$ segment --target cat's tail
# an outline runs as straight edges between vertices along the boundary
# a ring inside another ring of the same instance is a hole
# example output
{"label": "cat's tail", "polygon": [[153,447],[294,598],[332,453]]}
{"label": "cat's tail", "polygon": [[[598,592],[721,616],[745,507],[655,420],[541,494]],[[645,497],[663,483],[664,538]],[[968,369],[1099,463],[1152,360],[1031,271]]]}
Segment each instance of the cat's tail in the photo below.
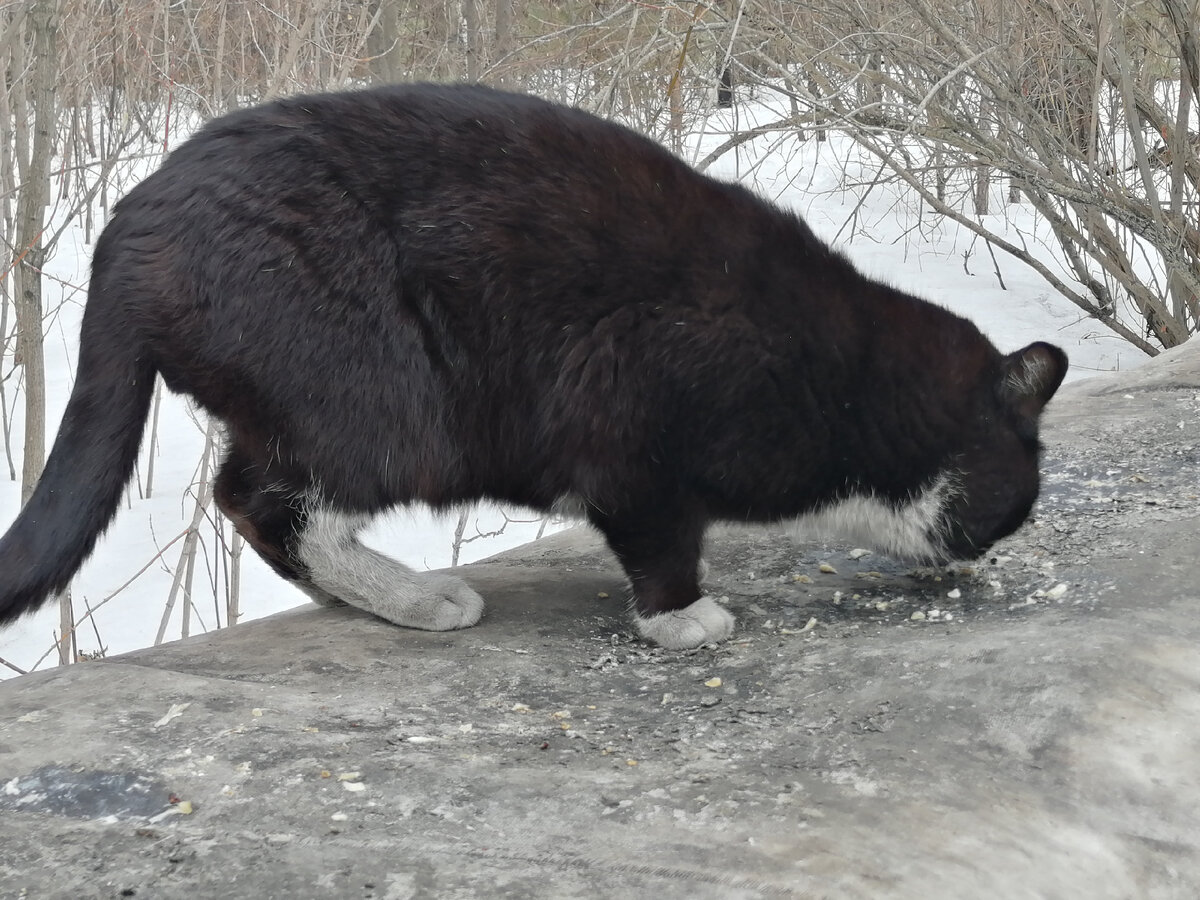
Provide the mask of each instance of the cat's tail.
{"label": "cat's tail", "polygon": [[97,297],[95,277],[83,322],[77,377],[49,458],[34,492],[7,533],[0,540],[0,625],[41,606],[52,594],[66,587],[118,510],[124,487],[133,473],[151,401],[156,368],[126,322],[119,320],[120,301]]}

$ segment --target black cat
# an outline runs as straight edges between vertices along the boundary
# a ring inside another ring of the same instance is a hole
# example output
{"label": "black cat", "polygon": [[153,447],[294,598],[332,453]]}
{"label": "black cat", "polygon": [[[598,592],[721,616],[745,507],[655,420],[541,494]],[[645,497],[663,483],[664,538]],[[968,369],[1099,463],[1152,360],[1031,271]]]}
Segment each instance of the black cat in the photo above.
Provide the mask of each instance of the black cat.
{"label": "black cat", "polygon": [[42,480],[0,546],[0,621],[10,621],[68,583],[114,515],[136,459],[156,373],[225,424],[229,446],[215,486],[218,505],[263,558],[320,603],[349,602],[398,624],[432,630],[470,626],[481,617],[482,599],[454,576],[417,574],[359,543],[355,534],[380,510],[417,501],[438,508],[484,498],[546,510],[564,499],[576,502],[606,538],[632,582],[636,623],[644,637],[678,649],[728,637],[734,619],[699,588],[697,570],[705,528],[711,520],[772,521],[804,515],[901,557],[933,561],[974,556],[1023,523],[1039,490],[1037,418],[1066,373],[1065,354],[1041,342],[1004,357],[967,320],[862,276],[795,217],[739,187],[705,178],[636,133],[577,110],[483,88],[418,85],[284,100],[212,121],[119,203],[95,250],[77,379]]}

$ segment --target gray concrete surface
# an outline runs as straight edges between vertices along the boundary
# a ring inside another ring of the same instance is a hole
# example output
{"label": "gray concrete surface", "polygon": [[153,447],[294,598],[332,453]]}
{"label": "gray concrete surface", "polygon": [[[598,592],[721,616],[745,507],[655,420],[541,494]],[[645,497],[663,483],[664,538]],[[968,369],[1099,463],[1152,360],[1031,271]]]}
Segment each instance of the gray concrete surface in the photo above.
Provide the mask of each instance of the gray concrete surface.
{"label": "gray concrete surface", "polygon": [[1065,388],[1046,423],[1048,485],[1034,522],[978,565],[949,572],[911,570],[836,546],[798,545],[767,531],[721,530],[710,540],[711,588],[740,619],[733,642],[692,652],[666,652],[636,641],[624,615],[620,572],[589,531],[573,530],[461,571],[491,602],[478,628],[444,635],[402,631],[351,610],[305,609],[202,638],[0,683],[0,897],[287,898],[619,897],[1195,898],[1200,890],[1200,340],[1136,372]]}

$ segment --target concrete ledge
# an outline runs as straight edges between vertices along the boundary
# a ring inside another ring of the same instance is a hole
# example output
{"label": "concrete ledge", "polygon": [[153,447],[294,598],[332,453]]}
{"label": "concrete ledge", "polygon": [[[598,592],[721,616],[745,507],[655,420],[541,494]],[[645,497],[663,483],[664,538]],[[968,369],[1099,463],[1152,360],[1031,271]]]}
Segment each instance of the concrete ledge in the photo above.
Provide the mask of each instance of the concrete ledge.
{"label": "concrete ledge", "polygon": [[0,896],[101,897],[598,897],[741,898],[774,896],[1193,898],[1200,890],[1200,561],[1200,342],[1128,375],[1065,388],[1048,419],[1047,491],[1034,523],[973,570],[922,573],[835,547],[797,545],[764,530],[718,529],[710,542],[711,586],[740,620],[732,643],[685,653],[653,649],[632,637],[619,570],[589,531],[570,531],[460,571],[490,602],[479,627],[446,635],[403,631],[351,610],[306,609],[160,648],[0,683]]}

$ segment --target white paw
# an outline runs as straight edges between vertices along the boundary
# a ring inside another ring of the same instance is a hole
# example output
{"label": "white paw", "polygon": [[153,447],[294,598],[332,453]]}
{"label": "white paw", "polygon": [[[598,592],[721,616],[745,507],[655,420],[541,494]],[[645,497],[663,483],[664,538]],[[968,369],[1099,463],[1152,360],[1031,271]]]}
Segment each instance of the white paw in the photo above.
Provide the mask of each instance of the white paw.
{"label": "white paw", "polygon": [[690,649],[707,643],[724,641],[732,634],[735,621],[733,616],[710,597],[704,596],[683,609],[644,617],[635,614],[635,623],[641,637],[669,649]]}
{"label": "white paw", "polygon": [[433,575],[421,578],[415,586],[424,593],[428,592],[413,604],[405,621],[397,622],[408,627],[434,631],[443,631],[470,627],[480,621],[484,608],[484,602],[481,596],[458,577]]}

